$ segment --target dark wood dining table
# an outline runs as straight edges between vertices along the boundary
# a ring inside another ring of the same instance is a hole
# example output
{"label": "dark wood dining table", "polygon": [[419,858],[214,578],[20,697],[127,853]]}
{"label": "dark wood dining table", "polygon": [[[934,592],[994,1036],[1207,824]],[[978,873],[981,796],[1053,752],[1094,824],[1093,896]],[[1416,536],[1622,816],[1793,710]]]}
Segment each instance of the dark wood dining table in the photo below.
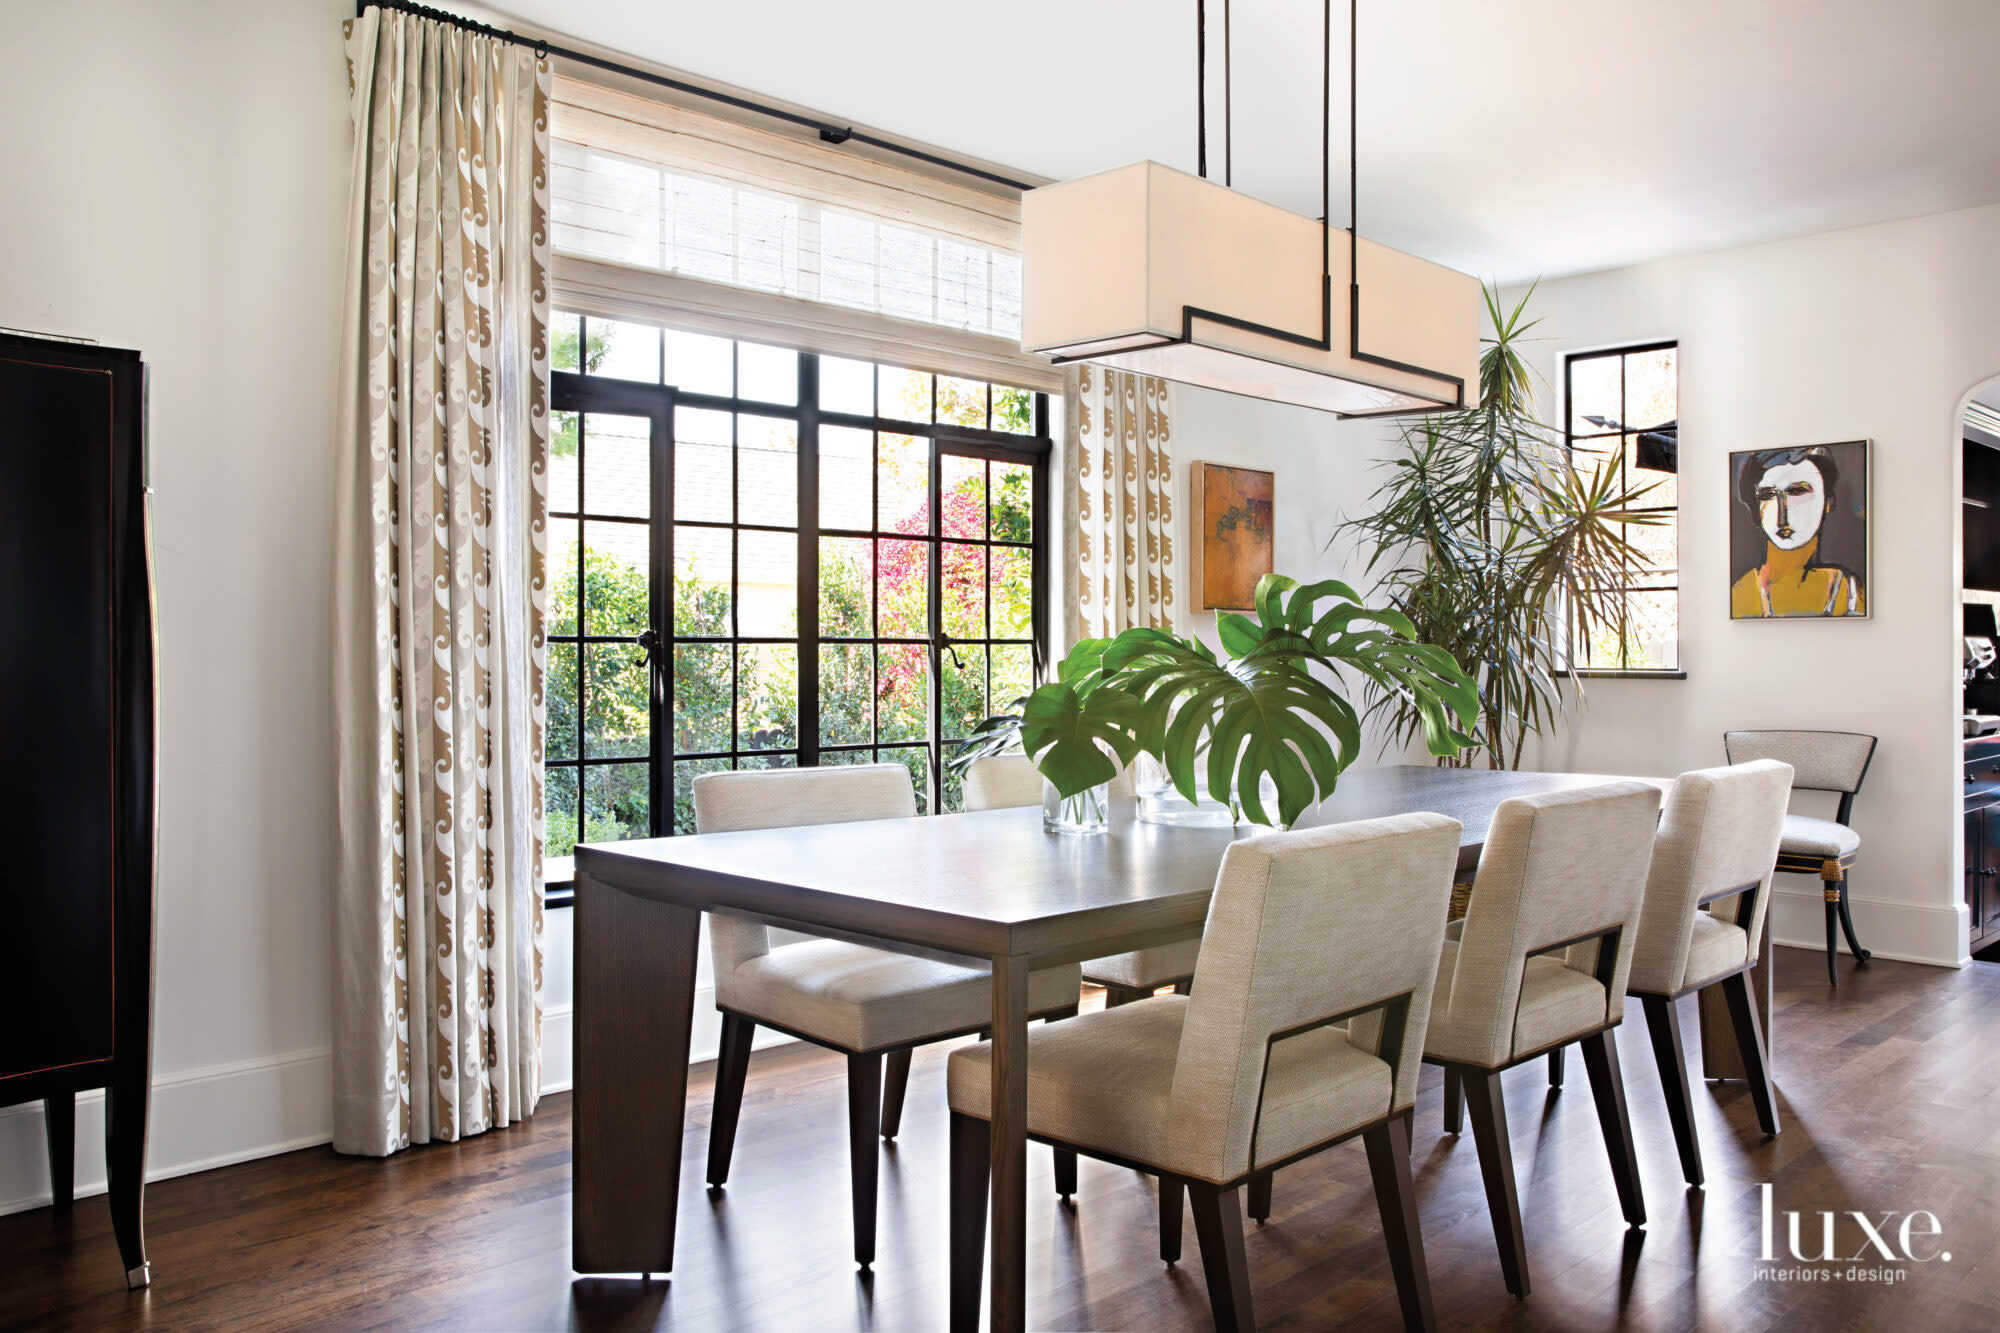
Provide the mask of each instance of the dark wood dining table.
{"label": "dark wood dining table", "polygon": [[[1027,977],[1031,970],[1199,935],[1224,848],[1253,830],[1182,828],[1139,822],[1124,802],[1102,836],[1045,834],[1037,807],[579,846],[575,856],[575,1029],[572,1267],[582,1273],[664,1273],[672,1271],[699,926],[704,910],[989,970],[993,1000],[990,1322],[996,1332],[1026,1328],[1026,1121]],[[1392,766],[1348,772],[1332,798],[1299,821],[1300,827],[1418,811],[1442,812],[1463,824],[1460,868],[1474,868],[1494,811],[1506,799],[1610,781],[1605,775]]]}

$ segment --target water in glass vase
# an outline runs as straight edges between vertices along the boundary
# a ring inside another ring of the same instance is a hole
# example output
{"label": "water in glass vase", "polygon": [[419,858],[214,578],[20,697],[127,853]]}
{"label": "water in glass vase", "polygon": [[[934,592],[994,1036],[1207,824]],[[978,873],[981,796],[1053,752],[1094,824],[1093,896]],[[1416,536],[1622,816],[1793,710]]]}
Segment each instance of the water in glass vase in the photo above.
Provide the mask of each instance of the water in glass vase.
{"label": "water in glass vase", "polygon": [[1044,780],[1043,823],[1046,832],[1067,835],[1089,835],[1107,832],[1110,801],[1108,784],[1099,784],[1070,797],[1062,796],[1054,784]]}

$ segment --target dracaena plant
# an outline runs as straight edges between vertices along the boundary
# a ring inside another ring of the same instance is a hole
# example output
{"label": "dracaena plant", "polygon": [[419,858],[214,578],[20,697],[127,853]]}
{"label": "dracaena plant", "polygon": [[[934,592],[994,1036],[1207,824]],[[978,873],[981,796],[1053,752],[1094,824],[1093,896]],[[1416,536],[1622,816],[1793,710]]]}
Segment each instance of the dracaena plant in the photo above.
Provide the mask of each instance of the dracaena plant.
{"label": "dracaena plant", "polygon": [[[1021,701],[1015,711],[986,720],[953,756],[956,767],[1018,743],[1064,797],[1108,781],[1142,750],[1160,760],[1180,794],[1196,802],[1204,791],[1261,823],[1287,827],[1334,791],[1341,773],[1359,757],[1361,717],[1343,692],[1342,667],[1406,701],[1418,717],[1432,753],[1450,757],[1475,742],[1466,730],[1478,717],[1477,687],[1446,650],[1419,641],[1408,617],[1391,608],[1368,608],[1350,586],[1333,579],[1302,586],[1292,579],[1271,574],[1258,583],[1254,614],[1218,616],[1218,634],[1229,657],[1224,661],[1199,640],[1152,628],[1132,628],[1111,639],[1083,640],[1060,664],[1055,678]],[[1259,787],[1267,775],[1276,789],[1278,810],[1265,809]]]}

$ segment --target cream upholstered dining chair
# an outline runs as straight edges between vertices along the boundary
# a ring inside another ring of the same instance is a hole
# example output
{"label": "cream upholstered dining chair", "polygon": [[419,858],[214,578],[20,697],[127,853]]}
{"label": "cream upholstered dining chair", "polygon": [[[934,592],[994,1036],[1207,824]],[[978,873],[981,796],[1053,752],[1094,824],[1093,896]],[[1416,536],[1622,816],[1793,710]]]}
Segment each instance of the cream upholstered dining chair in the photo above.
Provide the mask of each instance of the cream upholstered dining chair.
{"label": "cream upholstered dining chair", "polygon": [[1703,1175],[1676,1001],[1713,984],[1722,986],[1762,1130],[1775,1136],[1778,1126],[1758,1016],[1746,973],[1755,964],[1793,777],[1791,766],[1770,759],[1680,774],[1668,796],[1652,854],[1628,990],[1641,999],[1686,1181],[1701,1186]]}
{"label": "cream upholstered dining chair", "polygon": [[[1200,947],[1200,985],[1190,996],[1160,995],[1039,1029],[1029,1036],[1027,1127],[1029,1137],[1160,1176],[1162,1202],[1190,1195],[1215,1323],[1222,1330],[1254,1328],[1238,1191],[1251,1176],[1359,1136],[1364,1139],[1406,1325],[1435,1326],[1408,1159],[1410,1117],[1461,830],[1458,822],[1436,814],[1409,815],[1260,836],[1231,844],[1223,856]],[[990,1042],[960,1047],[950,1057],[952,1326],[963,1330],[977,1323],[990,1150]],[[1164,1259],[1179,1257],[1177,1225]]]}
{"label": "cream upholstered dining chair", "polygon": [[1628,976],[1660,804],[1660,791],[1650,784],[1629,780],[1504,801],[1492,817],[1467,911],[1443,946],[1423,1058],[1445,1070],[1445,1129],[1455,1134],[1463,1125],[1463,1102],[1470,1102],[1475,1140],[1507,1289],[1522,1298],[1530,1291],[1525,1243],[1501,1087],[1501,1071],[1573,1042],[1581,1044],[1623,1214],[1630,1226],[1643,1225],[1645,1214],[1613,1030],[1622,1019]]}
{"label": "cream upholstered dining chair", "polygon": [[[1166,986],[1173,986],[1177,994],[1189,993],[1200,941],[1191,939],[1087,961],[1082,966],[1083,979],[1106,988],[1108,1007],[1143,998]],[[964,777],[964,809],[970,811],[1040,804],[1044,780],[1026,755],[1010,754],[981,758],[968,765]],[[1113,795],[1129,795],[1129,770],[1113,783]]]}
{"label": "cream upholstered dining chair", "polygon": [[1836,925],[1843,934],[1857,963],[1865,963],[1872,954],[1859,945],[1848,904],[1847,872],[1858,856],[1860,836],[1849,826],[1853,802],[1867,771],[1878,741],[1875,736],[1857,733],[1793,730],[1729,731],[1724,734],[1725,755],[1731,764],[1767,758],[1791,765],[1794,771],[1792,789],[1837,793],[1839,798],[1834,820],[1794,814],[1786,816],[1775,868],[1780,871],[1817,875],[1822,882],[1829,984],[1838,984]]}
{"label": "cream upholstered dining chair", "polygon": [[[991,1024],[991,981],[986,972],[832,939],[776,944],[764,924],[709,914],[717,1007],[723,1013],[706,1177],[713,1186],[727,1181],[752,1040],[759,1024],[846,1054],[855,1260],[864,1266],[874,1261],[877,1166],[876,1129],[893,1139],[899,1124],[912,1047],[977,1032]],[[912,817],[918,813],[909,770],[899,763],[724,772],[696,776],[693,786],[697,831],[704,834],[815,824]],[[1029,1012],[1046,1020],[1076,1013],[1080,969],[1072,964],[1035,971],[1029,978]],[[1074,1191],[1075,1157],[1058,1153],[1057,1177]]]}

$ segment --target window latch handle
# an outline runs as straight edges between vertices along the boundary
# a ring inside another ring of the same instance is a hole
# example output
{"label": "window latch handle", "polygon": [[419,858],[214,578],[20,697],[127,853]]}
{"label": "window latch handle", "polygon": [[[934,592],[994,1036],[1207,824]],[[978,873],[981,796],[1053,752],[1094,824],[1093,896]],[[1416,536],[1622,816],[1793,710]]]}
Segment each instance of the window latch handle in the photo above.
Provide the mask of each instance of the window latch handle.
{"label": "window latch handle", "polygon": [[652,663],[654,653],[661,647],[661,640],[656,630],[649,628],[631,640],[642,649],[642,656],[634,665],[643,668]]}

